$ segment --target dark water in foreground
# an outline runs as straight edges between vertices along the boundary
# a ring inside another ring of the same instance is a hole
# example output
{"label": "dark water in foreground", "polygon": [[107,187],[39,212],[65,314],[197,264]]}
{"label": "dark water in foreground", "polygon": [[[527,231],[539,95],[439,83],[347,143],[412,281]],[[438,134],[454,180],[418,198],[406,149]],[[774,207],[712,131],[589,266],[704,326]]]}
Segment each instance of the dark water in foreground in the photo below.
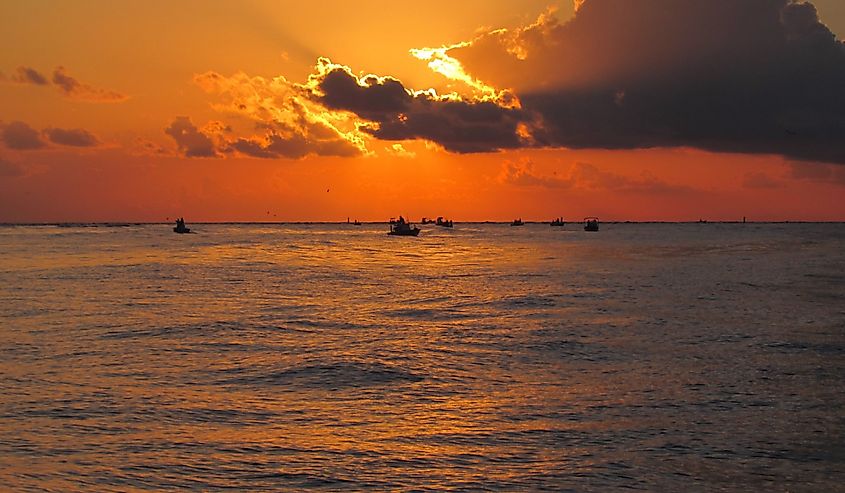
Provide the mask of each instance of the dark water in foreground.
{"label": "dark water in foreground", "polygon": [[569,227],[456,224],[454,231],[429,227],[417,238],[387,237],[383,226],[309,225],[194,225],[197,235],[174,235],[167,224],[112,228],[2,227],[0,235],[0,489],[13,491],[262,490],[609,491],[627,489],[658,491],[843,491],[845,460],[845,224],[606,224],[598,234]]}

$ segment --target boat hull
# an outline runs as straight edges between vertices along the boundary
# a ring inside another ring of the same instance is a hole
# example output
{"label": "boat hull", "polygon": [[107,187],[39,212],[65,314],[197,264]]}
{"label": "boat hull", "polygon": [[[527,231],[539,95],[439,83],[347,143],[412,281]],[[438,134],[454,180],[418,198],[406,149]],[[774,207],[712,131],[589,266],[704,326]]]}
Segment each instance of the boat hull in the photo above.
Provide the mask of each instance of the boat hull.
{"label": "boat hull", "polygon": [[419,236],[420,229],[415,227],[415,228],[407,230],[394,231],[390,231],[386,234],[394,236]]}

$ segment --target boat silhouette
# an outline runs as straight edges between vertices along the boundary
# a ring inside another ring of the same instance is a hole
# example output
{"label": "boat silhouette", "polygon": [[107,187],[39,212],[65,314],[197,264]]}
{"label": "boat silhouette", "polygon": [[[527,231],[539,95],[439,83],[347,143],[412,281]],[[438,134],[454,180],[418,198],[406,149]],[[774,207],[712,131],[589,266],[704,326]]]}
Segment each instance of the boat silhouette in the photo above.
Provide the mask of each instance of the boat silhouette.
{"label": "boat silhouette", "polygon": [[596,217],[585,217],[584,220],[584,230],[594,232],[599,231],[599,219]]}
{"label": "boat silhouette", "polygon": [[406,221],[403,216],[400,216],[398,220],[390,218],[388,235],[405,236],[418,236],[420,229]]}
{"label": "boat silhouette", "polygon": [[189,233],[191,232],[190,228],[186,228],[184,218],[179,218],[177,219],[176,220],[176,225],[173,229],[174,232],[180,234],[184,234]]}
{"label": "boat silhouette", "polygon": [[524,224],[520,217],[519,219],[514,219],[516,220],[512,221],[510,225],[513,226],[523,226]]}

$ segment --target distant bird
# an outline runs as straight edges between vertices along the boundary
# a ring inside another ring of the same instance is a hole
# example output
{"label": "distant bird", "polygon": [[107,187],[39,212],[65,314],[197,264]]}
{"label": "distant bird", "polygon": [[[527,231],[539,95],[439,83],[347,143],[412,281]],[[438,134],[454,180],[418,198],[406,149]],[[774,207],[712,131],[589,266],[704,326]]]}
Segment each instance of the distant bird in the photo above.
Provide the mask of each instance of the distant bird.
{"label": "distant bird", "polygon": [[330,190],[331,189],[327,189],[326,192],[328,193]]}

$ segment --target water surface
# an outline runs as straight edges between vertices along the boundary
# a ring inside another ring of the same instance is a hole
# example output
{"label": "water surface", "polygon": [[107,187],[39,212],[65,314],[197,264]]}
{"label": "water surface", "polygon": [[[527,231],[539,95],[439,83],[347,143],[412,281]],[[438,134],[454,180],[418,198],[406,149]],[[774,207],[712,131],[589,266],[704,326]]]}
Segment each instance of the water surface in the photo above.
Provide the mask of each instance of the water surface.
{"label": "water surface", "polygon": [[845,475],[845,228],[842,224],[605,224],[599,233],[586,233],[576,226],[457,224],[453,230],[427,226],[418,238],[388,237],[384,225],[194,225],[192,235],[174,235],[167,224],[114,227],[0,227],[0,484],[13,491],[267,490],[598,491],[633,489],[656,491],[842,491]]}

